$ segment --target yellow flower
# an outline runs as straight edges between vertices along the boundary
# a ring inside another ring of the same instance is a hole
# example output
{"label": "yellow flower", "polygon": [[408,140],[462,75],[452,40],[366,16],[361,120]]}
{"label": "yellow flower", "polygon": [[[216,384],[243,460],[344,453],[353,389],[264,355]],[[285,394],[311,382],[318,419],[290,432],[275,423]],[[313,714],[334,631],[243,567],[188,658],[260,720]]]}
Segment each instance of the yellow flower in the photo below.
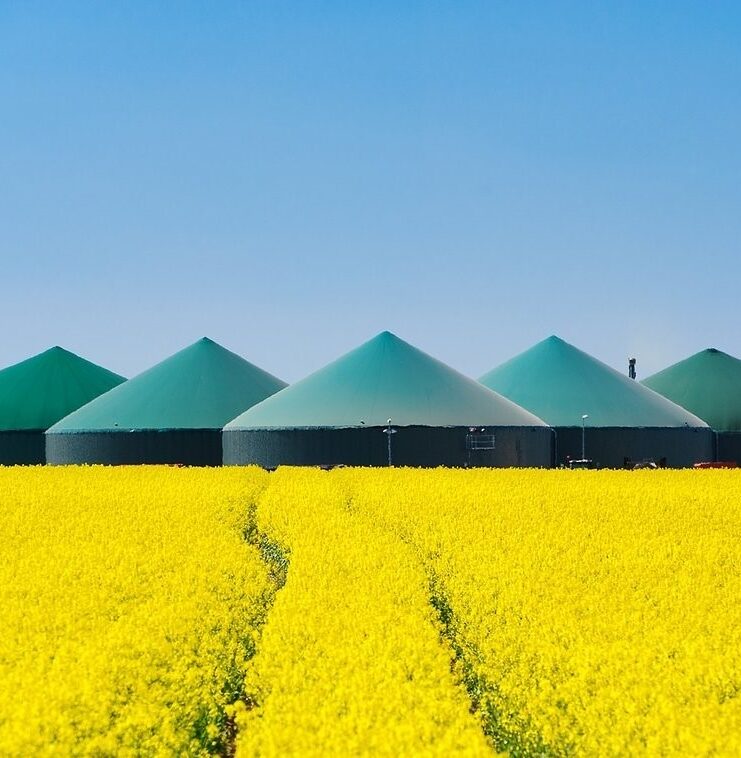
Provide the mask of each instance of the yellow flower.
{"label": "yellow flower", "polygon": [[740,755],[741,742],[741,477],[734,471],[589,472],[579,471],[344,469],[329,473],[304,469],[209,469],[69,467],[0,469],[0,605],[4,624],[0,644],[0,754],[101,755],[252,754],[488,754],[494,749],[521,754],[624,755]]}

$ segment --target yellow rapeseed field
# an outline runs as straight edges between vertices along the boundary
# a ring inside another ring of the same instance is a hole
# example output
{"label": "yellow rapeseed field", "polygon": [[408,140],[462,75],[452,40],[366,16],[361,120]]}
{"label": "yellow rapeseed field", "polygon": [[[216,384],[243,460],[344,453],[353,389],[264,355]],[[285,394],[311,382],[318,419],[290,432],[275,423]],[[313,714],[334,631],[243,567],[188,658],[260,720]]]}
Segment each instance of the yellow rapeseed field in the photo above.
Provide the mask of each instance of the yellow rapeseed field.
{"label": "yellow rapeseed field", "polygon": [[254,633],[270,586],[267,569],[256,548],[245,544],[248,509],[268,479],[260,470],[181,470],[170,468],[35,468],[0,469],[0,608],[3,614],[0,641],[0,755],[76,754],[121,755],[204,753],[221,750],[230,736],[226,708],[240,693],[245,661],[253,653]]}
{"label": "yellow rapeseed field", "polygon": [[461,751],[471,755],[490,753],[463,688],[457,686],[450,669],[452,650],[440,637],[428,594],[426,577],[412,550],[395,535],[377,527],[358,513],[333,476],[318,470],[278,470],[258,507],[258,521],[287,552],[290,562],[285,586],[278,595],[246,685],[254,706],[239,715],[239,754],[277,756],[295,752],[302,755],[423,754],[449,755]]}
{"label": "yellow rapeseed field", "polygon": [[337,471],[334,476],[360,514],[413,547],[430,580],[430,593],[457,653],[457,671],[464,677],[483,726],[497,747],[515,752],[587,755],[667,754],[684,755],[741,755],[741,476],[735,471],[598,472],[580,471],[435,471],[422,473],[402,470],[393,472]]}
{"label": "yellow rapeseed field", "polygon": [[594,472],[590,471],[283,469],[271,474],[252,469],[195,470],[146,468],[0,469],[0,603],[4,627],[0,643],[0,754],[223,754],[258,755],[511,753],[517,755],[740,755],[741,746],[741,474],[733,471]]}

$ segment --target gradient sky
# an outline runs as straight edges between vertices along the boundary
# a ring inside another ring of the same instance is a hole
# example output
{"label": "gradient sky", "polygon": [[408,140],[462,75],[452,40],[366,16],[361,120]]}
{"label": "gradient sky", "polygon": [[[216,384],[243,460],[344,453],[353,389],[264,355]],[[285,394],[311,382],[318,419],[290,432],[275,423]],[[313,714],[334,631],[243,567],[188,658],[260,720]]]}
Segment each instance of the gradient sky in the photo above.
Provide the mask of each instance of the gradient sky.
{"label": "gradient sky", "polygon": [[206,334],[287,381],[294,381],[386,328],[474,378],[553,332],[623,371],[627,357],[637,355],[639,378],[710,345],[741,356],[741,5],[737,2],[279,2],[0,2],[0,299],[2,367],[58,343],[128,377]]}

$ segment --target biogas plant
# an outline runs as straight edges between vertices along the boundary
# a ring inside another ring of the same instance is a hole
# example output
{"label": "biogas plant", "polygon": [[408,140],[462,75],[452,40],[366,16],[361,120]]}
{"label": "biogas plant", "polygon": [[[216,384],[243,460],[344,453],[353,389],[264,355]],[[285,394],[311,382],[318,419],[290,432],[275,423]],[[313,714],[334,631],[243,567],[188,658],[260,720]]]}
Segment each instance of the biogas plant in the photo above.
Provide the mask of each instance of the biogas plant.
{"label": "biogas plant", "polygon": [[291,386],[205,337],[129,380],[57,346],[0,371],[0,464],[138,464],[299,466],[602,467],[606,468],[728,466],[741,464],[741,360],[715,349],[706,349],[640,382],[635,379],[635,360],[625,375],[554,335],[498,366],[475,381],[386,330]]}

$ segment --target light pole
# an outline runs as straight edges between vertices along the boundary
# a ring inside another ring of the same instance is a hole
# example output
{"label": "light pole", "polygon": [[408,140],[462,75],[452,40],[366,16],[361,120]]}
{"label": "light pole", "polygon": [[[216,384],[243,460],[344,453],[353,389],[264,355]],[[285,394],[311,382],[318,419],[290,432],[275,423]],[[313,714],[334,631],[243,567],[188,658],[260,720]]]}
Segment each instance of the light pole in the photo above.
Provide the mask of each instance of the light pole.
{"label": "light pole", "polygon": [[582,461],[586,460],[585,449],[585,429],[586,421],[590,416],[587,414],[583,414],[582,417]]}
{"label": "light pole", "polygon": [[383,431],[387,436],[388,462],[388,466],[391,467],[392,465],[392,446],[391,441],[392,435],[396,433],[397,430],[393,429],[391,425],[391,417],[387,421],[387,427]]}

